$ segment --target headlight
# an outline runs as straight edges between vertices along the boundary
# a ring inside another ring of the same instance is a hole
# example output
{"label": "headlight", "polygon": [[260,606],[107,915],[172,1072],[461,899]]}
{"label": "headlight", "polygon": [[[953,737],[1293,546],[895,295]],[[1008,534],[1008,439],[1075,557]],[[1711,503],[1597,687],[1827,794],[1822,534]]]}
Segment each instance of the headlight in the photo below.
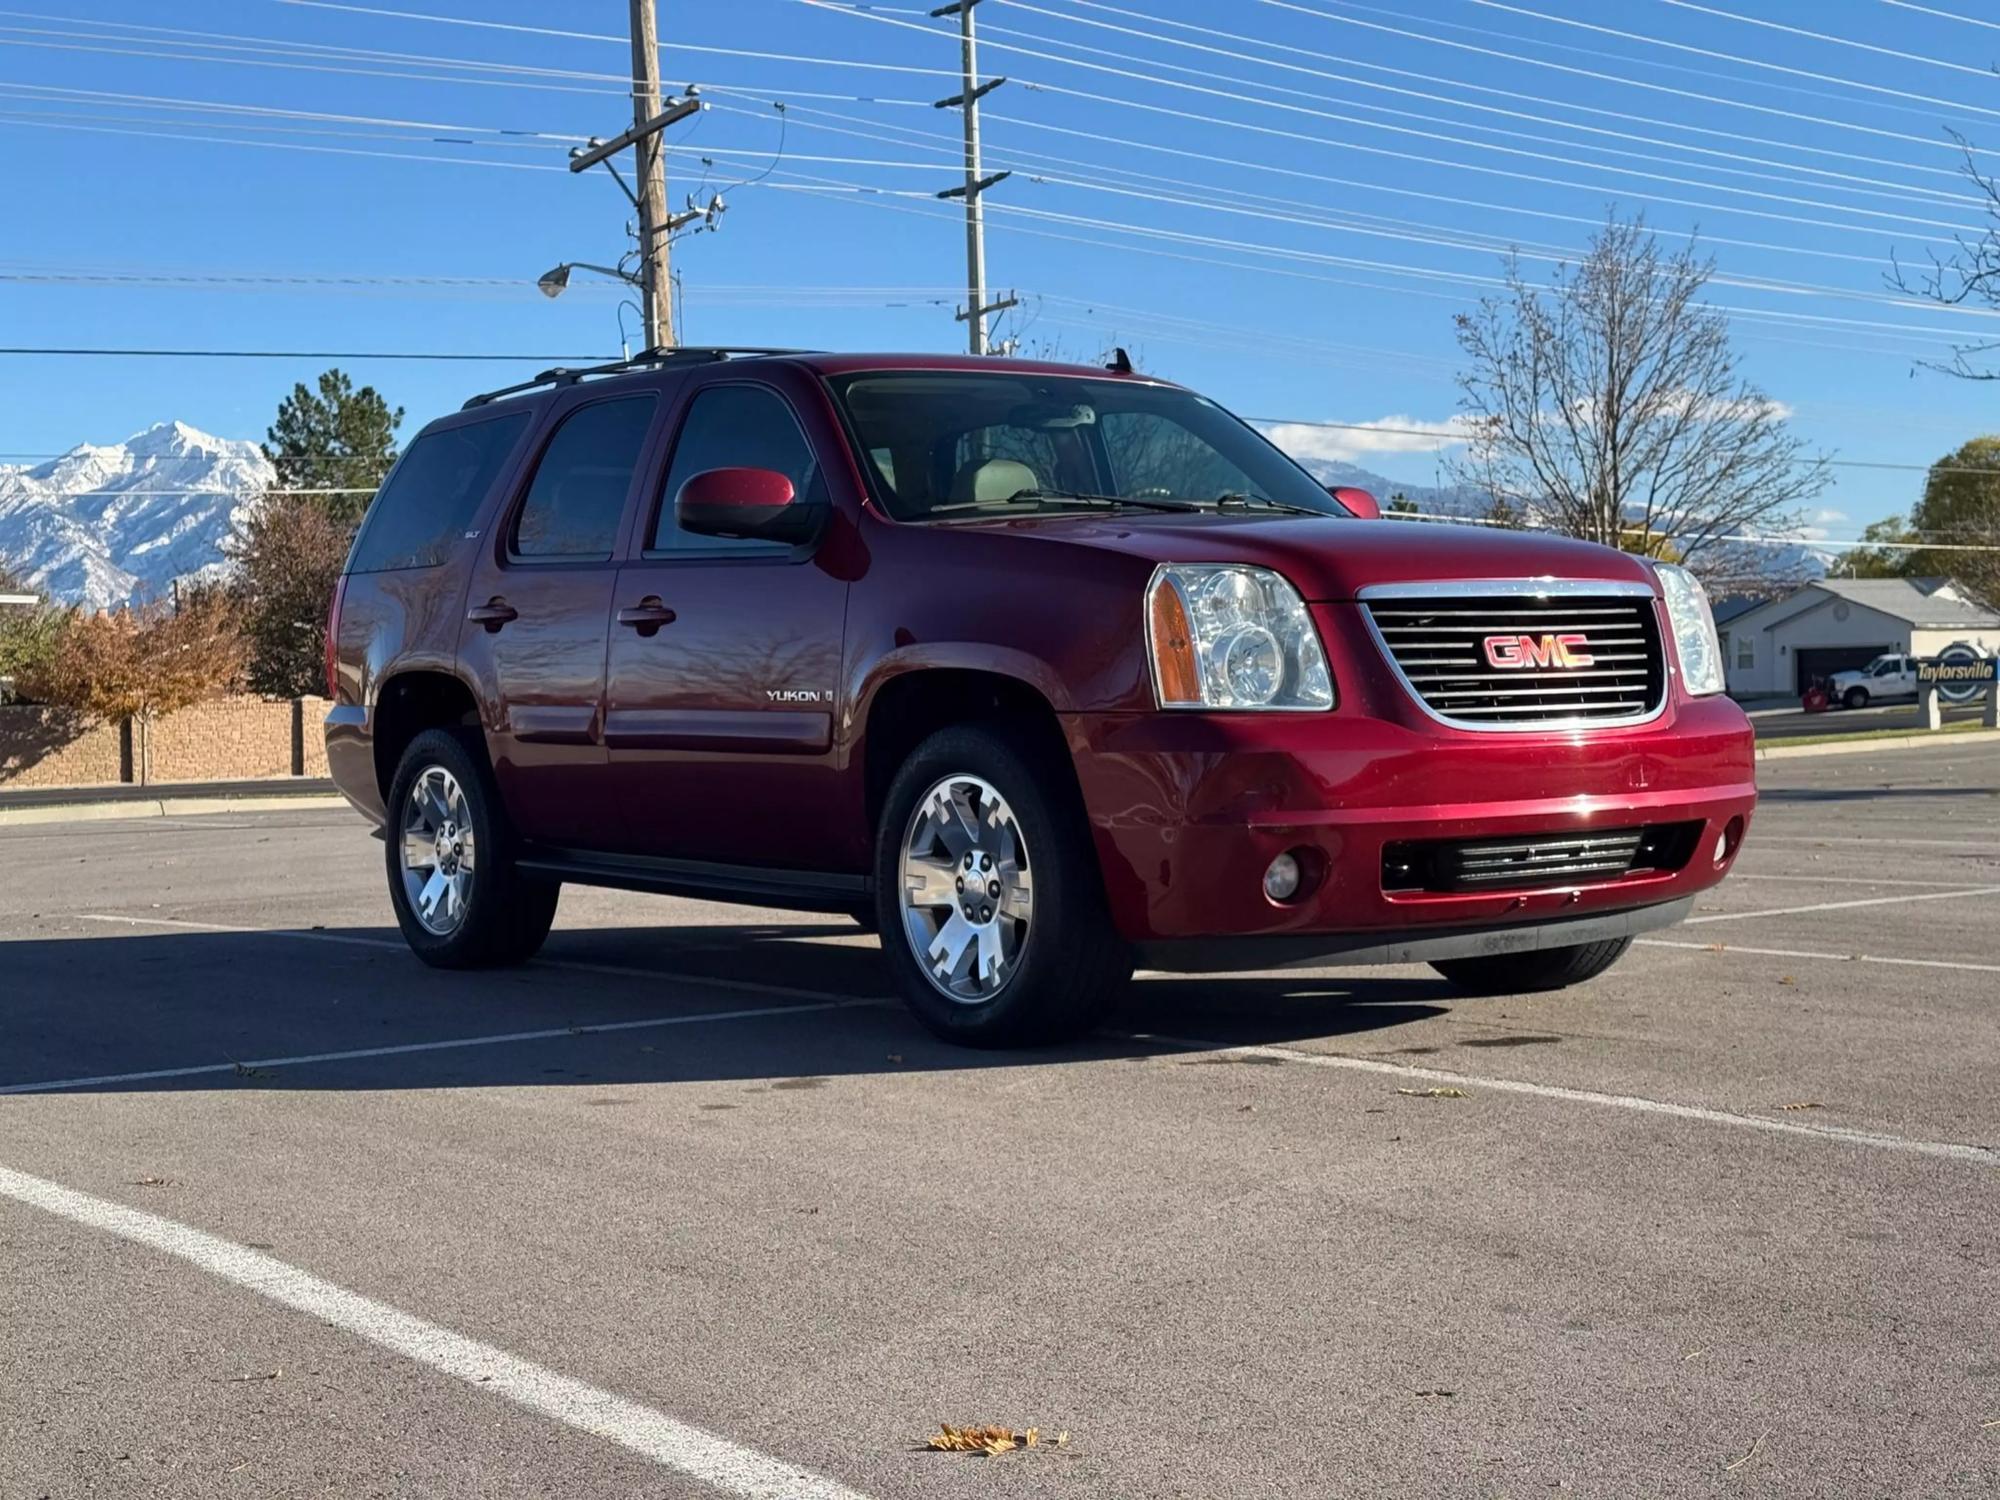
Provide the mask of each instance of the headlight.
{"label": "headlight", "polygon": [[1725,691],[1724,664],[1708,596],[1700,582],[1685,567],[1657,562],[1653,567],[1661,583],[1685,690],[1693,696],[1711,695]]}
{"label": "headlight", "polygon": [[1243,710],[1318,710],[1334,706],[1333,685],[1320,638],[1300,594],[1286,579],[1270,569],[1234,564],[1161,565],[1150,583],[1147,605],[1149,636],[1158,700],[1162,707]]}

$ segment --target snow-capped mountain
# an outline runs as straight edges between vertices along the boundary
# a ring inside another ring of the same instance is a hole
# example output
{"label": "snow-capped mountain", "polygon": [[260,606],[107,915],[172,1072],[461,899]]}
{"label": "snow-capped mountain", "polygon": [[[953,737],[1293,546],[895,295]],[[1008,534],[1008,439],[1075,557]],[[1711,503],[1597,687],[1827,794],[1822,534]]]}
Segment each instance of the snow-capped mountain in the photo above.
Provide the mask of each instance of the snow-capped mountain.
{"label": "snow-capped mountain", "polygon": [[217,438],[177,421],[158,424],[116,445],[81,445],[53,460],[34,466],[0,465],[0,557],[14,573],[58,601],[95,608],[164,596],[174,580],[213,575],[228,566],[222,546],[275,475],[255,443]]}

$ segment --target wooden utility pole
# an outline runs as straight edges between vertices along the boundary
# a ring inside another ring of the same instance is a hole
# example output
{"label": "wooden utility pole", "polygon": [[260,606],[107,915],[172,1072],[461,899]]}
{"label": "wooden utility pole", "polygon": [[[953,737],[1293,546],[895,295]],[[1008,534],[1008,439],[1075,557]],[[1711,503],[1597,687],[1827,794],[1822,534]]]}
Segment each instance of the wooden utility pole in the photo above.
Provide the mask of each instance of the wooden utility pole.
{"label": "wooden utility pole", "polygon": [[[639,275],[645,342],[649,349],[675,346],[672,310],[669,236],[663,142],[657,129],[635,139],[640,255]],[[656,0],[630,0],[633,116],[635,129],[648,125],[662,113],[657,34]]]}
{"label": "wooden utility pole", "polygon": [[956,14],[960,20],[962,76],[962,94],[936,102],[935,108],[962,108],[964,124],[964,185],[937,193],[943,199],[961,196],[965,199],[967,250],[967,305],[955,316],[968,323],[970,352],[978,356],[988,354],[987,315],[1018,305],[1014,296],[987,303],[983,223],[982,193],[1012,174],[1005,171],[982,177],[978,113],[978,100],[1007,80],[1000,76],[981,84],[977,78],[976,40],[973,11],[979,0],[957,0],[929,12],[934,19]]}

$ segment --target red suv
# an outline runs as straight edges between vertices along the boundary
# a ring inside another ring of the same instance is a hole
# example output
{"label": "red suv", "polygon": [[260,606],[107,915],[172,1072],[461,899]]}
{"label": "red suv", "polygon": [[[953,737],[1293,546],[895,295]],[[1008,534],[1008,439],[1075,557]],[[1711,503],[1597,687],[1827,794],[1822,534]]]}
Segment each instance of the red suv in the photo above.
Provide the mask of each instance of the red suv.
{"label": "red suv", "polygon": [[525,961],[543,944],[565,881],[850,915],[872,929],[917,1016],[947,1038],[987,1046],[1047,1039],[1092,1025],[1133,972],[1426,961],[1461,988],[1489,992],[1563,987],[1603,972],[1641,931],[1676,922],[1734,861],[1755,803],[1751,729],[1727,697],[1707,599],[1686,571],[1567,539],[1379,520],[1366,494],[1326,490],[1249,426],[1189,390],[1129,371],[971,358],[684,349],[476,397],[417,436],[383,487],[355,543],[329,625],[328,759],[341,790],[385,832],[389,893],[408,944],[430,964],[455,967]]}

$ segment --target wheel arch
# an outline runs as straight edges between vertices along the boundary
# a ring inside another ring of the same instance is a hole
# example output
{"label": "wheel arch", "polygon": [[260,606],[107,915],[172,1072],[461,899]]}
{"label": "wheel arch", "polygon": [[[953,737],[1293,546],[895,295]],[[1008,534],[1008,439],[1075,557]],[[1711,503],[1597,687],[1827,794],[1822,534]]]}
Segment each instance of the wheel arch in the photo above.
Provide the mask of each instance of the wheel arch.
{"label": "wheel arch", "polygon": [[861,770],[868,829],[877,827],[891,782],[912,751],[933,733],[955,724],[1002,725],[1018,733],[1059,778],[1058,792],[1081,813],[1083,803],[1072,754],[1059,717],[1060,700],[1044,687],[1045,674],[994,668],[989,654],[978,666],[945,654],[906,663],[877,674],[857,716],[860,731],[854,751]]}
{"label": "wheel arch", "polygon": [[[385,804],[404,750],[419,733],[431,728],[463,728],[479,731],[481,724],[477,701],[471,686],[453,672],[424,666],[393,673],[380,684],[371,718],[373,757],[378,790]],[[483,736],[478,738],[478,753],[485,755]]]}

